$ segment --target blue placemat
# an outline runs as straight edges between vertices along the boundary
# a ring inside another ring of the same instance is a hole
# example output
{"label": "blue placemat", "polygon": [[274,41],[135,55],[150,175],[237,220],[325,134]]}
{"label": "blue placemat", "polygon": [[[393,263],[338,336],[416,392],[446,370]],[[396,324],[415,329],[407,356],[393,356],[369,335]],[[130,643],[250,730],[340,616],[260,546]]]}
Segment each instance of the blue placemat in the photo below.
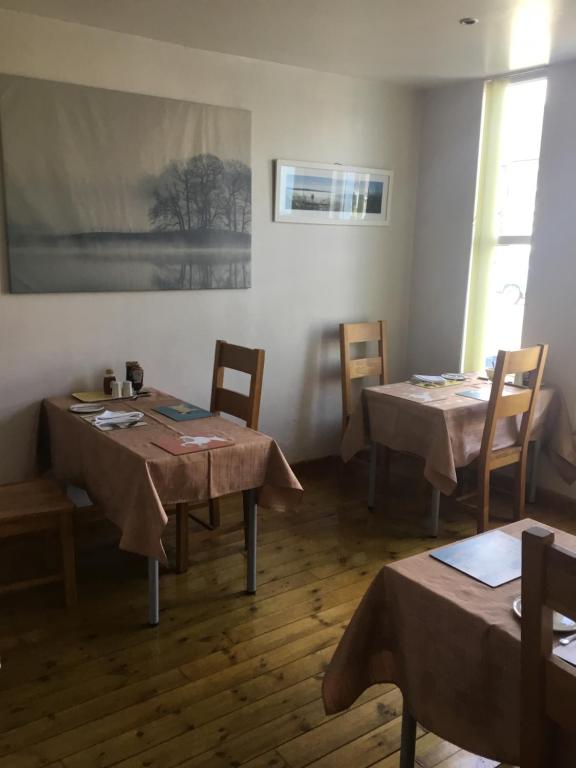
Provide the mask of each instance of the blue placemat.
{"label": "blue placemat", "polygon": [[185,421],[197,419],[208,418],[213,414],[195,405],[184,402],[177,402],[171,405],[164,405],[154,406],[153,410],[176,421]]}
{"label": "blue placemat", "polygon": [[491,531],[462,541],[431,551],[430,556],[442,562],[491,587],[496,587],[521,577],[521,540],[500,531]]}

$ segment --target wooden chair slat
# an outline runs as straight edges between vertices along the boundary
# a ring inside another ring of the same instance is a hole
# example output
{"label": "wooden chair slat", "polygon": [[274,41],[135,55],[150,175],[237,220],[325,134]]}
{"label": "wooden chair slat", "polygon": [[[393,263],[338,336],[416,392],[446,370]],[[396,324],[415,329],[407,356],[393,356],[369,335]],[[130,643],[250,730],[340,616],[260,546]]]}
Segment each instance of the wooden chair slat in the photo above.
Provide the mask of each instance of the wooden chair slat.
{"label": "wooden chair slat", "polygon": [[507,360],[505,368],[505,375],[510,373],[519,374],[536,370],[539,364],[541,349],[540,345],[536,346],[508,352]]}
{"label": "wooden chair slat", "polygon": [[222,343],[219,350],[219,366],[253,375],[257,367],[259,356],[262,350],[247,348],[232,344],[226,343]]}
{"label": "wooden chair slat", "polygon": [[243,394],[224,388],[219,388],[216,393],[213,410],[216,412],[223,412],[248,422],[250,412],[250,398]]}
{"label": "wooden chair slat", "polygon": [[344,324],[346,329],[346,336],[348,344],[372,341],[379,341],[381,337],[381,329],[379,326],[379,321],[375,322],[369,322]]}
{"label": "wooden chair slat", "polygon": [[533,390],[521,390],[519,392],[503,396],[498,400],[498,404],[496,412],[496,419],[507,418],[525,413],[530,407],[533,394]]}
{"label": "wooden chair slat", "polygon": [[576,621],[576,601],[573,591],[576,584],[576,558],[573,553],[555,545],[547,548],[547,578],[545,584],[545,598],[550,607]]}
{"label": "wooden chair slat", "polygon": [[364,378],[374,376],[382,376],[383,370],[383,365],[382,360],[379,356],[375,358],[371,358],[355,359],[350,361],[350,379]]}
{"label": "wooden chair slat", "polygon": [[544,681],[545,697],[544,706],[547,717],[566,731],[576,731],[575,713],[574,709],[576,700],[576,674],[572,666],[560,659],[551,657],[545,660],[544,667]]}

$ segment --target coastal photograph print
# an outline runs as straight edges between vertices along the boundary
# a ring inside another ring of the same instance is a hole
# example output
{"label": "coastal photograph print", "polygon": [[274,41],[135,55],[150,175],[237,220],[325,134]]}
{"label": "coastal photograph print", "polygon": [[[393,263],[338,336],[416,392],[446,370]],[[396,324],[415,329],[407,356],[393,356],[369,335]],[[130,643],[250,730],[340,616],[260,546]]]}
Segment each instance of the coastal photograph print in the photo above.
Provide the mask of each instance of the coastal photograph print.
{"label": "coastal photograph print", "polygon": [[2,146],[2,172],[6,203],[10,291],[16,293],[179,290],[249,288],[251,283],[251,116],[248,111],[156,97],[4,75],[0,79],[0,123]]}
{"label": "coastal photograph print", "polygon": [[389,221],[393,171],[359,167],[284,160],[277,160],[275,179],[275,222],[359,225],[387,225]]}

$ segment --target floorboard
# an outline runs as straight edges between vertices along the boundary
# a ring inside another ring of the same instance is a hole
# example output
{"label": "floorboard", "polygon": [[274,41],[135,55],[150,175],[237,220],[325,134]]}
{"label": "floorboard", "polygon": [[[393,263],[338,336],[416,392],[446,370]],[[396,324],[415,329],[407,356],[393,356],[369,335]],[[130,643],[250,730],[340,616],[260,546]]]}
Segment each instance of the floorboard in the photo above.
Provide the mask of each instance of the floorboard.
{"label": "floorboard", "polygon": [[[394,477],[391,490],[380,498],[376,514],[366,512],[366,466],[359,462],[345,468],[335,459],[297,468],[306,492],[301,509],[290,514],[261,513],[257,595],[243,593],[245,566],[240,499],[232,496],[222,502],[222,528],[212,533],[191,520],[190,570],[182,576],[165,570],[161,578],[161,625],[153,629],[146,627],[146,565],[143,559],[118,551],[116,530],[103,520],[77,518],[80,605],[70,612],[63,609],[59,586],[49,586],[2,598],[0,617],[0,768],[240,768],[398,768],[402,694],[392,685],[371,688],[345,713],[327,719],[321,703],[321,679],[341,634],[373,576],[383,564],[473,533],[473,516],[450,502],[443,507],[440,539],[427,538],[426,501],[410,473]],[[492,768],[496,764],[463,751],[432,734],[418,730],[417,765],[421,768]],[[34,575],[55,563],[51,540],[19,539],[6,544],[0,568],[0,583],[30,563]],[[567,530],[576,530],[569,512],[532,506],[530,516]],[[509,514],[507,499],[495,498],[495,511]],[[165,537],[169,553],[174,554],[173,525]]]}

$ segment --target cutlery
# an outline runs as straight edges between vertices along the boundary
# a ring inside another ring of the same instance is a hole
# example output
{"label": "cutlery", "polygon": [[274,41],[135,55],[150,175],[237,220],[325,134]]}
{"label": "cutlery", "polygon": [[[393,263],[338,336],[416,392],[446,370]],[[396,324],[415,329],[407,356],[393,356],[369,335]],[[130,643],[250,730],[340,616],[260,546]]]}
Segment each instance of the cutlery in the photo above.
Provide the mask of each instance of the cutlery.
{"label": "cutlery", "polygon": [[576,633],[563,637],[558,642],[562,645],[567,645],[576,640]]}

